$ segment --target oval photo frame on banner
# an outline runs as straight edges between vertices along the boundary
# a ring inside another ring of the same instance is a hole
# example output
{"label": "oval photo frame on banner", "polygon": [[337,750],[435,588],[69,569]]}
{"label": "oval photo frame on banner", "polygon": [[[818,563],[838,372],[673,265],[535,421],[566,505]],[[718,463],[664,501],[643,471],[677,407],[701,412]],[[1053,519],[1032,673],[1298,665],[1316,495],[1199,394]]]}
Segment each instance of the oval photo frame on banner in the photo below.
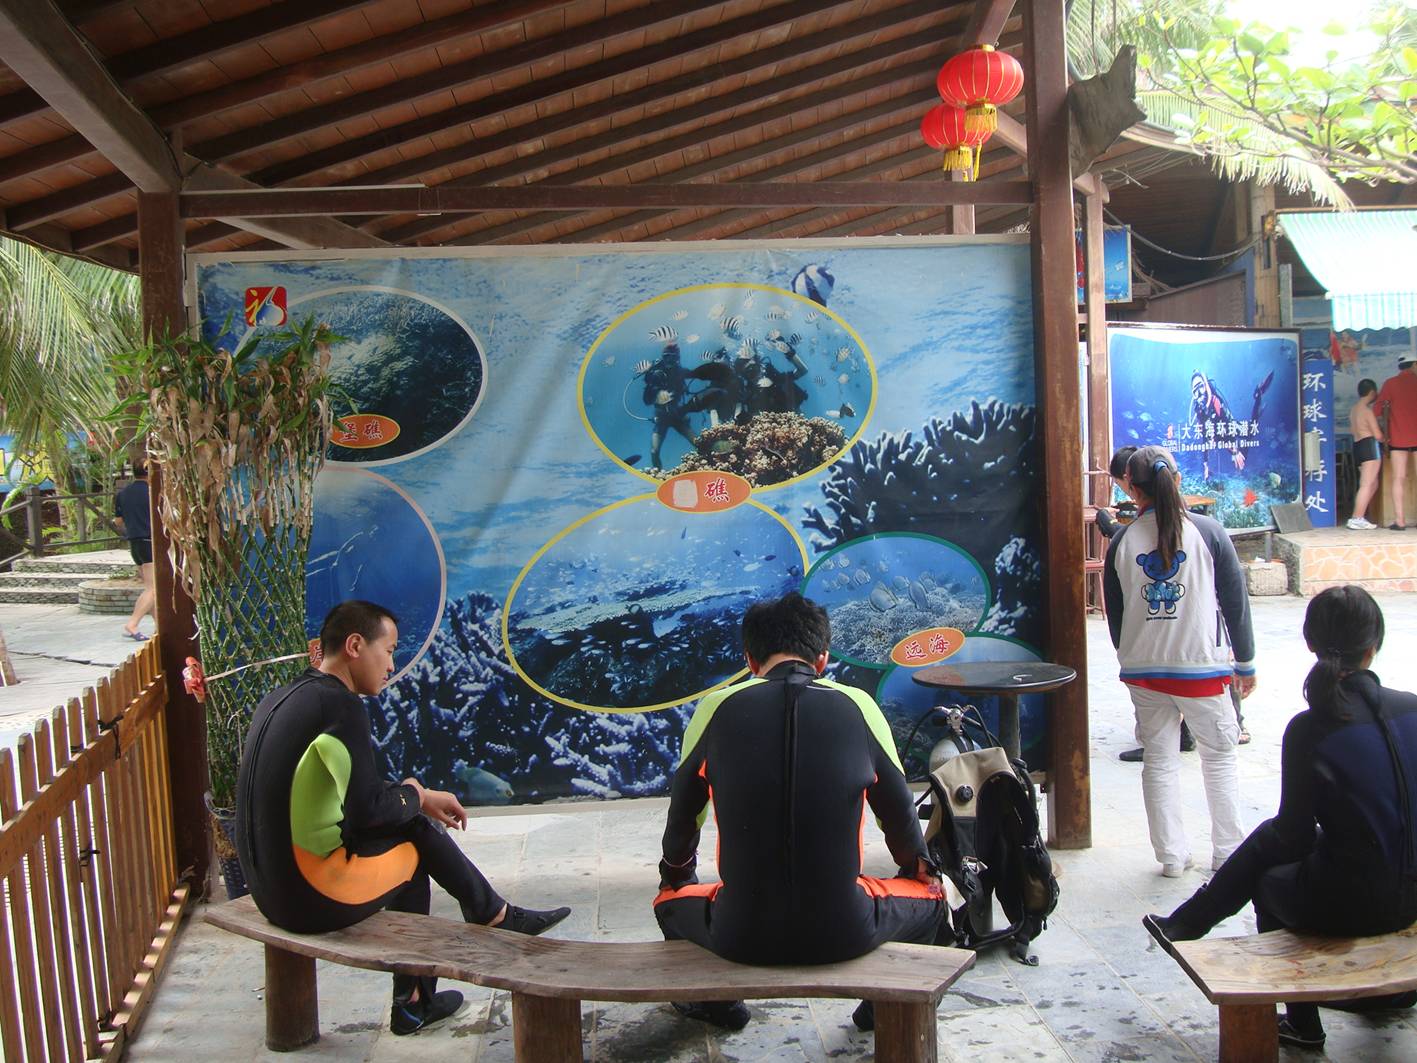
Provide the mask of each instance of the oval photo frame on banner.
{"label": "oval photo frame on banner", "polygon": [[711,517],[666,507],[653,495],[640,495],[594,511],[552,538],[518,574],[503,610],[503,640],[509,661],[526,682],[547,697],[574,708],[606,712],[645,712],[685,703],[745,674],[740,630],[743,612],[753,601],[783,595],[800,585],[806,554],[798,536],[780,515],[753,500]]}
{"label": "oval photo frame on banner", "polygon": [[860,437],[875,406],[877,372],[864,342],[844,319],[808,297],[765,285],[728,283],[700,285],[670,291],[630,308],[601,332],[587,353],[578,378],[581,415],[588,434],[616,464],[651,483],[703,469],[740,475],[759,490],[790,483],[812,474],[841,457]]}

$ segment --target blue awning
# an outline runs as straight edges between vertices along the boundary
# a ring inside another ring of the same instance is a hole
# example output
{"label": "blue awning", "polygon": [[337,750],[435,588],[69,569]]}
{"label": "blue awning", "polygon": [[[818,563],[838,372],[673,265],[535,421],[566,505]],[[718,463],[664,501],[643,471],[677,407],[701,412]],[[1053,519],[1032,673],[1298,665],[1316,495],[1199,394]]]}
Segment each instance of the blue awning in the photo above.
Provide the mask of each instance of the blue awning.
{"label": "blue awning", "polygon": [[1349,212],[1298,212],[1281,214],[1280,226],[1313,276],[1323,286],[1332,305],[1333,330],[1401,328],[1417,326],[1417,210],[1378,210]]}

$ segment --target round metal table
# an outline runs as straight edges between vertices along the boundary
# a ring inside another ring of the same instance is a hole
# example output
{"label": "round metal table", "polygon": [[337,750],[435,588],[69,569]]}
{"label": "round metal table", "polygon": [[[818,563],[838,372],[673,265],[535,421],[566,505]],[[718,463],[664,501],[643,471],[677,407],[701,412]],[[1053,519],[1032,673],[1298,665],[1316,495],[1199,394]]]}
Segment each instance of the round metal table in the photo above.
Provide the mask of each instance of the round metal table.
{"label": "round metal table", "polygon": [[1076,669],[1055,663],[1019,661],[1015,662],[965,662],[939,665],[923,668],[912,676],[914,682],[924,686],[965,694],[997,696],[1000,701],[999,740],[1011,760],[1020,755],[1018,698],[1022,695],[1048,692],[1076,679]]}

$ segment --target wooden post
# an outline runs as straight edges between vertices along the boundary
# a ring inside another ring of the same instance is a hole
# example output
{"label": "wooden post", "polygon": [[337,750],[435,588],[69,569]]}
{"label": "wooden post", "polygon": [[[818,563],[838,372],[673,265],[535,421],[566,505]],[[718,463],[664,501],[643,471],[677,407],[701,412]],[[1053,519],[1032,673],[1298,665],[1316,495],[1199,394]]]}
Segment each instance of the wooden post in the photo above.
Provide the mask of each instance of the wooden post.
{"label": "wooden post", "polygon": [[875,1026],[875,1060],[879,1063],[934,1063],[937,1059],[937,1038],[935,1008],[933,1004],[878,1002],[874,1004]]}
{"label": "wooden post", "polygon": [[[1106,471],[1110,462],[1109,351],[1106,316],[1104,233],[1103,203],[1100,195],[1095,193],[1085,196],[1085,266],[1086,272],[1085,307],[1087,319],[1089,468]],[[1103,476],[1091,479],[1093,504],[1105,507],[1111,494],[1111,482]]]}
{"label": "wooden post", "polygon": [[1276,1015],[1273,1003],[1256,1005],[1220,1005],[1219,1010],[1219,1063],[1259,1063],[1278,1060],[1278,1044]]}
{"label": "wooden post", "polygon": [[42,498],[37,487],[31,487],[28,492],[27,507],[26,514],[28,535],[31,541],[32,555],[37,558],[44,556],[44,539],[42,509],[43,503]]}
{"label": "wooden post", "polygon": [[266,1042],[267,1049],[278,1052],[293,1051],[315,1042],[319,1037],[316,961],[314,957],[291,952],[267,944],[265,948]]}
{"label": "wooden post", "polygon": [[[190,882],[194,899],[205,898],[211,858],[211,832],[203,796],[208,786],[204,707],[183,689],[182,672],[186,657],[198,655],[194,604],[177,583],[169,559],[169,538],[159,516],[157,503],[162,487],[161,469],[155,465],[149,471],[158,634],[168,698],[166,711],[176,865],[181,879]],[[187,328],[183,298],[183,233],[176,194],[138,193],[140,274],[144,331],[150,338],[178,334]]]}
{"label": "wooden post", "polygon": [[1079,391],[1075,248],[1062,4],[1054,0],[1026,0],[1023,6],[1029,176],[1033,186],[1031,234],[1038,432],[1043,480],[1041,493],[1045,550],[1044,575],[1045,657],[1077,669],[1077,680],[1050,695],[1049,844],[1059,848],[1086,848],[1091,842],[1082,490],[1081,408]]}
{"label": "wooden post", "polygon": [[583,1059],[581,1027],[581,1005],[579,1000],[543,997],[514,991],[512,995],[512,1019],[514,1043],[514,1057],[517,1063],[579,1063]]}
{"label": "wooden post", "polygon": [[[950,235],[971,235],[975,233],[975,206],[972,204],[951,206],[948,213],[947,230]],[[965,176],[957,171],[952,171],[949,178],[955,182],[966,180]]]}

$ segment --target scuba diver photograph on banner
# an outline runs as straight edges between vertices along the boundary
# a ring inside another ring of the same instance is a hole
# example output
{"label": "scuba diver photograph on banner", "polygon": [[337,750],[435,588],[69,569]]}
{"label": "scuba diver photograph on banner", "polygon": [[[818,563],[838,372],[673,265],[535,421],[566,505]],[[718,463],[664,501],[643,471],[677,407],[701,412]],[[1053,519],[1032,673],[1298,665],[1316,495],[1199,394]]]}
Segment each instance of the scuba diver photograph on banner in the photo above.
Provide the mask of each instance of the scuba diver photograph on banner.
{"label": "scuba diver photograph on banner", "polygon": [[[329,371],[343,401],[316,488],[306,576],[307,635],[336,601],[373,600],[398,616],[392,680],[368,705],[381,772],[449,790],[471,806],[663,795],[675,770],[684,729],[699,699],[746,676],[741,620],[749,604],[798,590],[823,604],[834,632],[829,678],[875,696],[913,771],[940,736],[916,724],[933,693],[911,680],[920,668],[948,660],[1039,661],[1043,632],[1031,279],[1024,236],[614,247],[192,255],[192,281],[205,337],[232,350],[266,330],[323,321],[335,333]],[[1021,708],[1022,755],[1037,766],[1047,758],[1047,715],[1027,697]],[[997,729],[996,699],[977,699],[983,719]]]}
{"label": "scuba diver photograph on banner", "polygon": [[1174,455],[1182,476],[1181,490],[1189,503],[1232,529],[1271,526],[1270,506],[1298,501],[1302,493],[1299,344],[1297,332],[1134,325],[1109,327],[1111,447],[1161,445]]}

